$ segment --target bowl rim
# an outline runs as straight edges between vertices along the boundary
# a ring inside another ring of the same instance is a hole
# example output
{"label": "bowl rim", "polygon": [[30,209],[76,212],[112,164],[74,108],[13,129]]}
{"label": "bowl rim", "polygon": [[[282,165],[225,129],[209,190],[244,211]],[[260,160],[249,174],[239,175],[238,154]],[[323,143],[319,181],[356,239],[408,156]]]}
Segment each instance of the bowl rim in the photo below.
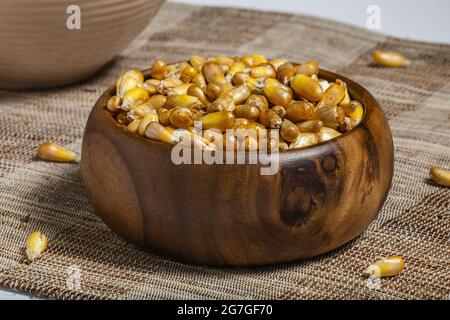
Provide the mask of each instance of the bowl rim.
{"label": "bowl rim", "polygon": [[[334,138],[316,144],[301,148],[286,149],[278,150],[278,154],[282,155],[283,154],[288,155],[304,151],[308,151],[312,149],[317,149],[324,145],[331,144],[344,140],[348,136],[367,126],[370,119],[370,116],[377,107],[381,111],[382,111],[381,107],[371,93],[365,88],[356,82],[346,77],[334,72],[323,69],[319,69],[318,77],[323,80],[332,81],[339,79],[345,82],[350,96],[360,96],[359,99],[364,108],[363,116],[360,122],[350,130]],[[159,141],[147,138],[144,138],[135,133],[131,133],[121,127],[107,109],[106,104],[109,98],[115,94],[117,85],[113,84],[106,89],[100,96],[96,102],[91,112],[95,109],[100,109],[104,114],[109,116],[104,116],[107,126],[113,130],[117,130],[129,137],[133,138],[137,138],[148,143],[155,143],[164,146],[173,147],[172,145]],[[144,79],[148,79],[150,75],[150,69],[145,69],[140,71],[142,71],[144,75]],[[245,155],[251,152],[253,151],[245,151]],[[358,91],[363,94],[356,94],[356,91]],[[360,100],[366,100],[366,103],[365,103]],[[223,151],[224,154],[230,151]],[[180,62],[174,62],[173,65]]]}

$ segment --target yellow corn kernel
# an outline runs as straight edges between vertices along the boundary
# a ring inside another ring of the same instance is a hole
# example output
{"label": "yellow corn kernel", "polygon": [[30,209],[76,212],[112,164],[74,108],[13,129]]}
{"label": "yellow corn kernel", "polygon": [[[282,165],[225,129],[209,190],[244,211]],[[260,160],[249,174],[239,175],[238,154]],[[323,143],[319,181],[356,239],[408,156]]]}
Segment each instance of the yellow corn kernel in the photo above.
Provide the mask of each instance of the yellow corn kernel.
{"label": "yellow corn kernel", "polygon": [[170,90],[170,95],[186,95],[188,90],[193,84],[191,83],[186,83],[179,85]]}
{"label": "yellow corn kernel", "polygon": [[322,98],[316,105],[317,109],[319,109],[325,106],[337,106],[345,97],[345,87],[341,85],[334,83],[333,82],[326,90],[323,94]]}
{"label": "yellow corn kernel", "polygon": [[220,95],[210,106],[209,104],[208,112],[210,112],[215,109],[218,111],[232,111],[235,109],[235,105],[233,97],[231,94]]}
{"label": "yellow corn kernel", "polygon": [[350,94],[349,96],[347,85],[345,82],[337,78],[336,83],[344,88],[344,97],[340,103],[350,103],[351,101]]}
{"label": "yellow corn kernel", "polygon": [[192,96],[198,98],[201,102],[203,104],[206,106],[207,106],[211,103],[210,102],[206,97],[202,89],[197,85],[193,84],[188,89],[186,93],[188,94],[186,95]]}
{"label": "yellow corn kernel", "polygon": [[273,66],[267,63],[265,63],[251,68],[250,72],[250,76],[254,78],[275,78],[276,76],[276,72]]}
{"label": "yellow corn kernel", "polygon": [[317,135],[319,142],[323,142],[337,137],[341,135],[341,133],[331,128],[327,127],[322,127],[317,134]]}
{"label": "yellow corn kernel", "polygon": [[343,123],[345,115],[343,110],[341,107],[337,106],[324,106],[316,110],[316,116],[323,122],[324,126],[329,127],[333,129],[337,129]]}
{"label": "yellow corn kernel", "polygon": [[197,71],[190,65],[186,67],[181,74],[180,79],[181,80],[186,83],[190,83],[194,78],[197,74]]}
{"label": "yellow corn kernel", "polygon": [[152,95],[146,102],[150,108],[158,110],[156,109],[158,109],[164,106],[167,100],[167,97],[163,95]]}
{"label": "yellow corn kernel", "polygon": [[268,86],[264,88],[263,92],[265,96],[272,104],[281,106],[286,107],[291,103],[292,97],[291,93],[288,91],[281,88],[277,86]]}
{"label": "yellow corn kernel", "polygon": [[435,184],[446,187],[450,187],[450,171],[441,168],[435,167],[431,167],[429,174],[431,179]]}
{"label": "yellow corn kernel", "polygon": [[253,67],[259,65],[263,63],[267,63],[267,59],[262,55],[256,54],[251,54],[253,55],[249,55],[242,57],[242,62],[246,64],[249,67]]}
{"label": "yellow corn kernel", "polygon": [[308,132],[310,133],[300,133],[297,137],[289,146],[290,149],[297,148],[301,148],[317,144],[319,140],[316,134],[312,133]]}
{"label": "yellow corn kernel", "polygon": [[244,72],[246,68],[246,66],[244,63],[240,62],[234,62],[230,67],[227,72],[226,75],[226,79],[229,81],[231,81],[234,76],[237,72]]}
{"label": "yellow corn kernel", "polygon": [[224,72],[220,65],[214,62],[205,62],[203,66],[202,71],[203,75],[208,83],[213,84],[223,84],[228,83],[224,75]]}
{"label": "yellow corn kernel", "polygon": [[277,75],[276,73],[277,78],[281,83],[286,84],[290,81],[292,80],[296,73],[296,66],[289,62],[287,62],[283,64],[277,69]]}
{"label": "yellow corn kernel", "polygon": [[237,105],[233,111],[236,117],[239,118],[244,118],[251,121],[257,121],[259,118],[259,110],[256,106],[248,104],[245,104],[241,105]]}
{"label": "yellow corn kernel", "polygon": [[201,88],[203,88],[207,85],[206,80],[201,72],[198,73],[193,77],[192,82]]}
{"label": "yellow corn kernel", "polygon": [[226,56],[218,56],[214,57],[210,60],[218,64],[228,66],[226,67],[230,67],[234,62],[234,59]]}
{"label": "yellow corn kernel", "polygon": [[135,107],[128,112],[127,115],[128,118],[133,120],[135,119],[144,117],[147,114],[155,110],[155,109],[151,107],[151,106],[148,102],[148,101]]}
{"label": "yellow corn kernel", "polygon": [[203,130],[214,128],[224,131],[227,129],[233,129],[235,122],[235,117],[232,111],[221,111],[207,114],[201,117],[202,127]]}
{"label": "yellow corn kernel", "polygon": [[149,94],[148,93],[144,88],[136,87],[126,92],[123,98],[122,109],[127,110],[131,109],[133,107],[143,103],[150,98]]}
{"label": "yellow corn kernel", "polygon": [[295,93],[308,100],[314,102],[321,100],[323,96],[323,90],[319,82],[314,80],[307,76],[302,74],[297,74],[292,80],[290,84]]}
{"label": "yellow corn kernel", "polygon": [[373,52],[373,58],[376,64],[387,67],[403,67],[409,65],[410,62],[402,55],[399,53],[393,51],[383,50],[377,50]]}
{"label": "yellow corn kernel", "polygon": [[192,147],[197,148],[203,150],[212,151],[216,149],[216,145],[207,139],[195,133],[188,130],[180,129],[177,130],[173,132],[176,137],[178,142],[177,145],[180,145],[188,147]]}
{"label": "yellow corn kernel", "polygon": [[128,71],[123,75],[131,77],[137,80],[139,83],[143,83],[144,81],[144,74],[139,70],[133,69]]}
{"label": "yellow corn kernel", "polygon": [[292,142],[298,137],[300,133],[298,128],[295,124],[290,121],[286,119],[284,119],[281,126],[280,130],[280,134],[283,139],[287,142]]}
{"label": "yellow corn kernel", "polygon": [[202,69],[203,65],[207,60],[206,58],[198,56],[192,56],[190,60],[189,61],[192,67],[198,72]]}
{"label": "yellow corn kernel", "polygon": [[165,143],[174,144],[178,141],[177,140],[174,134],[174,129],[170,127],[166,127],[157,122],[153,122],[149,123],[145,130],[145,136],[151,139],[158,141],[164,142]]}
{"label": "yellow corn kernel", "polygon": [[273,60],[269,60],[269,63],[276,69],[274,70],[278,70],[278,68],[282,65],[288,61],[284,59],[271,59]]}
{"label": "yellow corn kernel", "polygon": [[150,74],[153,79],[161,80],[164,79],[165,76],[167,71],[167,67],[166,63],[162,60],[158,59],[153,64],[150,71]]}
{"label": "yellow corn kernel", "polygon": [[309,120],[307,121],[295,123],[298,128],[300,132],[305,133],[317,133],[323,126],[323,122],[320,120]]}
{"label": "yellow corn kernel", "polygon": [[59,162],[78,162],[78,157],[76,153],[60,146],[55,143],[50,141],[39,145],[38,151],[38,155],[41,159],[50,161]]}
{"label": "yellow corn kernel", "polygon": [[137,132],[140,135],[144,135],[147,127],[151,122],[157,122],[159,121],[158,116],[155,111],[154,111],[145,115],[144,118],[140,121]]}
{"label": "yellow corn kernel", "polygon": [[315,114],[315,109],[314,105],[310,102],[306,101],[294,101],[288,105],[286,109],[286,118],[294,123],[304,121],[311,120],[314,118]]}
{"label": "yellow corn kernel", "polygon": [[108,111],[109,111],[112,113],[116,113],[120,111],[120,107],[122,102],[122,100],[119,96],[115,95],[114,95],[108,100],[107,107]]}
{"label": "yellow corn kernel", "polygon": [[178,95],[168,96],[165,104],[164,105],[165,108],[170,109],[176,107],[184,107],[189,108],[194,106],[195,105],[202,104],[200,100],[196,97],[185,94],[186,95]]}
{"label": "yellow corn kernel", "polygon": [[131,133],[137,133],[138,131],[139,126],[141,121],[141,119],[134,119],[133,121],[129,123],[127,127],[127,131]]}
{"label": "yellow corn kernel", "polygon": [[125,75],[124,75],[117,80],[116,89],[116,93],[118,96],[123,98],[126,93],[134,88],[138,87],[139,84],[141,84],[138,80],[133,77]]}
{"label": "yellow corn kernel", "polygon": [[389,277],[394,276],[399,274],[403,271],[404,267],[404,259],[400,256],[390,256],[390,257],[379,259],[374,262],[364,271],[364,275],[368,276],[385,277]]}
{"label": "yellow corn kernel", "polygon": [[309,61],[305,63],[297,66],[296,70],[296,74],[302,74],[306,76],[310,77],[313,75],[317,75],[319,71],[318,63],[315,61]]}
{"label": "yellow corn kernel", "polygon": [[194,116],[191,110],[187,108],[183,107],[177,107],[172,109],[171,110],[169,116],[169,120],[172,126],[176,128],[185,128],[192,127],[194,124]]}
{"label": "yellow corn kernel", "polygon": [[232,97],[234,104],[241,104],[246,101],[246,100],[251,94],[251,92],[249,88],[246,84],[245,84],[235,87],[226,94],[230,95]]}
{"label": "yellow corn kernel", "polygon": [[252,94],[246,101],[245,103],[251,105],[252,105],[258,108],[260,112],[263,110],[267,109],[269,108],[269,104],[265,96],[263,95]]}
{"label": "yellow corn kernel", "polygon": [[36,231],[30,234],[27,238],[26,243],[26,247],[25,251],[28,259],[32,262],[40,256],[47,248],[48,243],[48,239],[46,235],[40,232]]}

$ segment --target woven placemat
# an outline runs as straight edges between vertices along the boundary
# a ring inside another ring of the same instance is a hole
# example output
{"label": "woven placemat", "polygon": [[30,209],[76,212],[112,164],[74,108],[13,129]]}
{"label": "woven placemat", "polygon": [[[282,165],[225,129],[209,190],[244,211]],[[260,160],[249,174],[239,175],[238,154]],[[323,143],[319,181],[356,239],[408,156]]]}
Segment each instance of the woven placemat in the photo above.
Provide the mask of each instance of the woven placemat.
{"label": "woven placemat", "polygon": [[[141,36],[112,63],[91,80],[69,87],[47,91],[12,92],[0,91],[0,286],[53,298],[143,298],[280,299],[340,298],[407,299],[423,298],[448,299],[450,291],[450,189],[436,186],[426,181],[430,164],[450,168],[450,46],[412,42],[385,37],[352,27],[306,16],[233,9],[189,6],[169,3],[165,5]],[[37,145],[49,139],[79,151],[86,118],[98,96],[122,72],[131,68],[148,68],[154,58],[161,57],[168,61],[176,61],[195,54],[209,56],[221,54],[234,55],[254,52],[301,62],[315,58],[325,69],[336,71],[360,83],[372,92],[384,109],[393,132],[395,148],[395,172],[392,189],[380,215],[360,237],[336,251],[312,259],[275,266],[244,268],[216,268],[183,264],[139,251],[112,233],[95,215],[85,193],[78,165],[50,163],[34,159]],[[406,262],[406,269],[400,276],[384,279],[378,284],[369,283],[360,275],[366,266],[378,256],[401,254]],[[371,65],[370,53],[376,48],[392,49],[404,53],[411,61],[411,65],[403,69],[378,68]],[[48,251],[33,264],[25,263],[23,248],[26,237],[32,230],[42,230],[50,239]]]}

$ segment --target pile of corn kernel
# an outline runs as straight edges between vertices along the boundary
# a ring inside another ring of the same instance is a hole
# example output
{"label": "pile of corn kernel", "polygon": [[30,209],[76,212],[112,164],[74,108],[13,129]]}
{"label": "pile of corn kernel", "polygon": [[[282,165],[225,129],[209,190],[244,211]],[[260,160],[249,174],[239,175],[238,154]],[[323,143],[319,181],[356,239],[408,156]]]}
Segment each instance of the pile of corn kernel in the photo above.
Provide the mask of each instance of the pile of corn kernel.
{"label": "pile of corn kernel", "polygon": [[[138,70],[131,70],[122,75],[117,82],[116,94],[109,99],[107,107],[118,123],[128,131],[152,139],[172,144],[176,144],[187,137],[197,146],[210,150],[246,148],[244,150],[257,150],[263,147],[285,149],[300,148],[316,144],[336,137],[356,126],[362,119],[364,111],[361,103],[351,98],[348,92],[346,83],[338,79],[333,83],[318,78],[319,66],[314,60],[301,64],[295,64],[283,59],[268,60],[262,55],[254,54],[249,56],[235,57],[218,56],[211,58],[194,56],[188,61],[168,65],[162,60],[155,61],[152,66],[149,79],[144,79],[143,73]],[[277,137],[277,143],[273,144],[273,136]]]}

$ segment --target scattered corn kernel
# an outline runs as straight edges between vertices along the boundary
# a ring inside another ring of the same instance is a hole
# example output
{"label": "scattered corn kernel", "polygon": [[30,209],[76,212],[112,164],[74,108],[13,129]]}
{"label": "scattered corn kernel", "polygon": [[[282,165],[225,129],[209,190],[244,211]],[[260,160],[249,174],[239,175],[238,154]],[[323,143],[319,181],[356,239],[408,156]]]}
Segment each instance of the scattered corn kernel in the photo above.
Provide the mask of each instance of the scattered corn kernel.
{"label": "scattered corn kernel", "polygon": [[446,187],[450,187],[450,171],[441,168],[435,167],[431,167],[429,172],[431,180],[438,185]]}
{"label": "scattered corn kernel", "polygon": [[377,50],[373,52],[373,58],[376,64],[387,67],[403,67],[409,65],[410,63],[404,56],[399,53],[393,51],[383,50]]}
{"label": "scattered corn kernel", "polygon": [[48,239],[46,235],[40,232],[36,231],[31,233],[28,237],[26,241],[26,247],[25,251],[28,259],[32,262],[40,256],[47,248],[48,243]]}
{"label": "scattered corn kernel", "polygon": [[364,275],[368,276],[383,277],[389,277],[394,276],[399,274],[403,271],[404,267],[404,259],[400,256],[392,256],[380,259],[375,261],[364,271]]}
{"label": "scattered corn kernel", "polygon": [[40,144],[38,150],[38,155],[41,159],[50,161],[59,162],[78,162],[78,157],[76,153],[60,146],[53,142],[45,142],[47,143]]}

